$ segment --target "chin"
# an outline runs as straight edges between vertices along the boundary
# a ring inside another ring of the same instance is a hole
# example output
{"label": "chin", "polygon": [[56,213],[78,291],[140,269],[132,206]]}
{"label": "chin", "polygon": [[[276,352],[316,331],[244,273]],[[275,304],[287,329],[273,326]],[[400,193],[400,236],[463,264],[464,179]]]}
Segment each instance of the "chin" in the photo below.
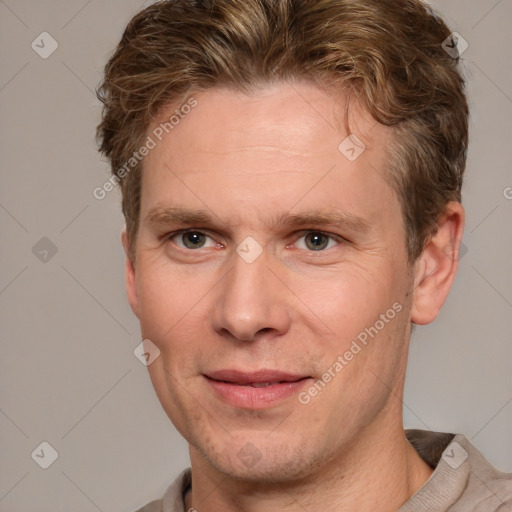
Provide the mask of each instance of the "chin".
{"label": "chin", "polygon": [[326,457],[315,453],[315,448],[308,439],[301,442],[290,440],[270,443],[267,433],[258,440],[254,440],[259,436],[249,436],[235,440],[231,440],[221,449],[197,449],[204,459],[219,472],[233,479],[250,483],[273,484],[296,482],[306,477],[325,464]]}

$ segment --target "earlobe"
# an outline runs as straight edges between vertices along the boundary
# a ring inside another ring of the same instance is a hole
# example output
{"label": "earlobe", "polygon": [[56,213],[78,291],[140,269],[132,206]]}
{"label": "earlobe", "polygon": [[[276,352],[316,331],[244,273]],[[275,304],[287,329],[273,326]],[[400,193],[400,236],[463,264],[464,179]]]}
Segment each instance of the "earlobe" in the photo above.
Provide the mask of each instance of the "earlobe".
{"label": "earlobe", "polygon": [[136,285],[135,267],[130,255],[128,235],[124,229],[121,236],[122,244],[126,255],[125,266],[125,284],[128,301],[134,314],[139,318],[139,309]]}
{"label": "earlobe", "polygon": [[452,201],[448,203],[445,212],[440,218],[437,231],[426,245],[422,254],[416,263],[415,268],[413,298],[411,310],[411,321],[416,324],[423,325],[430,323],[438,316],[439,312],[447,297],[457,272],[460,246],[463,234],[465,218],[464,209],[460,203]]}

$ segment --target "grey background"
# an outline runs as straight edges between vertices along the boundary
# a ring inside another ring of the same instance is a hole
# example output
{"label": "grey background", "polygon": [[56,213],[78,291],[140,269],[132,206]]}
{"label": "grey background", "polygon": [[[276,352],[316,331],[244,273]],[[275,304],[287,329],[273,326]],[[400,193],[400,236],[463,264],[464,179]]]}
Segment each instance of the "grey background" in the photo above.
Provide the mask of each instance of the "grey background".
{"label": "grey background", "polygon": [[[38,511],[129,511],[159,496],[178,472],[188,465],[188,449],[160,407],[145,368],[132,353],[140,342],[138,324],[126,301],[123,278],[123,256],[119,236],[123,226],[117,190],[99,202],[91,193],[108,178],[108,168],[95,151],[94,132],[101,111],[93,93],[108,55],[118,41],[127,22],[142,5],[141,0],[0,0],[1,66],[0,92],[1,150],[0,224],[1,228],[0,315],[2,330],[0,368],[0,510],[5,512]],[[461,260],[459,275],[442,312],[434,324],[418,328],[413,337],[404,403],[405,426],[463,433],[501,470],[512,471],[512,351],[510,322],[512,309],[512,200],[504,197],[512,184],[512,69],[510,65],[512,0],[446,0],[433,3],[469,44],[464,59],[472,109],[471,144],[463,200],[468,215],[464,243],[468,250]],[[44,440],[58,451],[58,459],[45,471],[35,463],[30,454]],[[30,46],[42,31],[48,31],[60,47],[44,60]],[[46,236],[58,250],[41,261],[48,241],[38,242]]]}

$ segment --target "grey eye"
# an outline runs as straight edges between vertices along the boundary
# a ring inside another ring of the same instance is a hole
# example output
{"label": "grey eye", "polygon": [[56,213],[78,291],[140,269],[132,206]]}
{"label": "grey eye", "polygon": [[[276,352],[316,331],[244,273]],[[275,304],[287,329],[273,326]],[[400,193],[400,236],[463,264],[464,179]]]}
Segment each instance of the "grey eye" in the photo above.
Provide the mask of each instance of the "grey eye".
{"label": "grey eye", "polygon": [[198,232],[193,231],[187,232],[181,234],[181,240],[183,244],[186,248],[192,249],[199,248],[203,247],[207,238],[205,234]]}
{"label": "grey eye", "polygon": [[324,249],[328,245],[330,237],[324,233],[318,232],[312,232],[305,235],[305,240],[307,248],[314,251],[318,251]]}

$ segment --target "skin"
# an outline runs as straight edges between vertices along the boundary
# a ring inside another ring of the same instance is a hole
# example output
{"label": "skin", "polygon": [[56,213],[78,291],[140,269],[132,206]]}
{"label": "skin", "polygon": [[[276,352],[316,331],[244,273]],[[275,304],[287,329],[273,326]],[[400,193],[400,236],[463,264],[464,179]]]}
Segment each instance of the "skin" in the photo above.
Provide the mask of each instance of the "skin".
{"label": "skin", "polygon": [[[449,202],[436,234],[412,267],[407,262],[405,232],[398,198],[385,179],[386,149],[392,140],[393,130],[377,123],[352,100],[348,109],[344,95],[336,98],[316,85],[303,82],[270,86],[249,95],[225,89],[214,89],[194,95],[199,104],[144,159],[139,232],[136,241],[136,264],[126,259],[126,283],[129,302],[141,325],[142,336],[160,348],[160,355],[147,369],[164,410],[191,447],[192,490],[186,497],[186,507],[204,511],[395,511],[424,484],[432,472],[405,439],[402,420],[402,398],[411,325],[433,322],[446,298],[457,270],[457,258],[446,257],[456,252],[463,233],[464,211],[460,203]],[[403,309],[306,405],[295,396],[260,410],[235,407],[222,401],[203,374],[228,367],[245,370],[276,369],[311,377],[310,385],[324,374],[365,328],[370,327],[398,301]],[[339,208],[365,220],[366,231],[341,224],[326,225],[271,224],[278,214],[300,215],[313,210],[327,215]],[[207,211],[213,218],[209,224],[154,222],[154,211],[173,207]],[[347,136],[345,120],[367,148],[353,163],[337,149]],[[249,235],[261,245],[262,253],[250,264],[235,249]],[[201,248],[187,248],[176,231],[191,228],[207,235]],[[249,468],[236,454],[248,444],[261,455]],[[311,235],[321,230],[326,248],[312,250]],[[149,132],[176,109],[175,104],[150,126]],[[124,232],[122,240],[128,255],[128,241]]]}

